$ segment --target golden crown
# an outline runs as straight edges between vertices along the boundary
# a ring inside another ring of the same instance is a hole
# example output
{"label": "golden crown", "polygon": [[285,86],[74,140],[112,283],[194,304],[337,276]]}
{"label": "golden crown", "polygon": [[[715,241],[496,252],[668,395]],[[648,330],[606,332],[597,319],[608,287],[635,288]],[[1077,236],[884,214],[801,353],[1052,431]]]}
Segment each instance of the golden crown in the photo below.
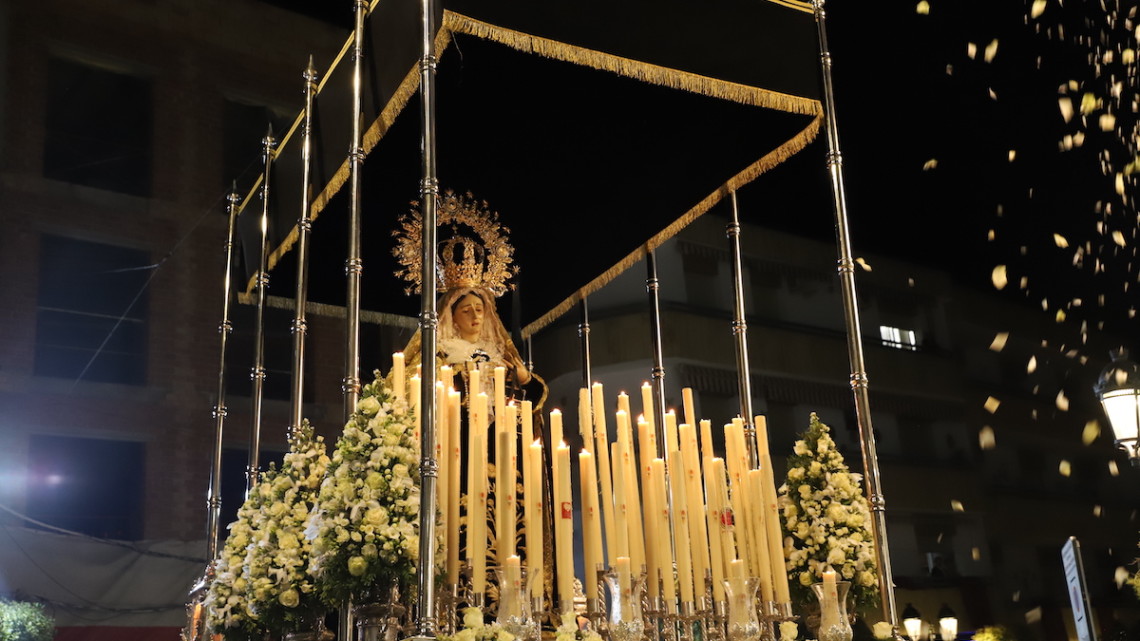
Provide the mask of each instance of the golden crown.
{"label": "golden crown", "polygon": [[[478,202],[470,192],[465,195],[458,195],[449,190],[441,197],[437,210],[437,226],[441,228],[440,236],[444,236],[443,228],[450,228],[446,238],[439,243],[436,270],[438,284],[443,291],[464,287],[483,287],[498,297],[514,286],[507,283],[518,271],[518,267],[511,264],[514,248],[506,241],[509,229],[499,223],[497,213],[490,211],[487,201]],[[422,261],[422,216],[418,202],[412,202],[410,211],[399,218],[399,228],[392,233],[397,237],[397,245],[392,252],[402,266],[395,275],[411,283],[405,290],[409,294],[419,292],[421,287]]]}

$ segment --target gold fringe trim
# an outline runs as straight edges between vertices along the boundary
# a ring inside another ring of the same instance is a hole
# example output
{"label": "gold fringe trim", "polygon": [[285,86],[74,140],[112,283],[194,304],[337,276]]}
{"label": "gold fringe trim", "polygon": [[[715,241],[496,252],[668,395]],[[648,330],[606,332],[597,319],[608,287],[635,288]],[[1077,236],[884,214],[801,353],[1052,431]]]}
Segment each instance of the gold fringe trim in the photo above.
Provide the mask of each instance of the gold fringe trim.
{"label": "gold fringe trim", "polygon": [[768,2],[791,9],[808,13],[814,13],[814,9],[812,2],[803,0],[767,0]]}
{"label": "gold fringe trim", "polygon": [[457,13],[445,12],[444,17],[445,28],[502,44],[520,51],[609,72],[647,83],[754,106],[813,116],[821,112],[820,103],[815,100],[727,81],[638,61],[523,33],[489,24]]}
{"label": "gold fringe trim", "polygon": [[529,338],[569,311],[583,299],[596,292],[622,273],[645,258],[649,251],[655,250],[727,196],[798,153],[817,136],[822,120],[822,114],[816,116],[803,130],[731,178],[627,256],[539,318],[522,329],[523,338]]}

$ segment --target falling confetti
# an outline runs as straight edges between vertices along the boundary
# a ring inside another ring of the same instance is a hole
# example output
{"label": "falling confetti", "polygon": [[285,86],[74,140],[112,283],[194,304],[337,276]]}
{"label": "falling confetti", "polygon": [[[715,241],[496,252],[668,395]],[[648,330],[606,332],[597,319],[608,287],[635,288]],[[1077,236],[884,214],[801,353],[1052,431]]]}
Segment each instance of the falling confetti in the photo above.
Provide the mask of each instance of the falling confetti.
{"label": "falling confetti", "polygon": [[1034,1],[1031,7],[1030,16],[1035,19],[1041,16],[1045,10],[1047,4],[1047,0],[1034,0]]}
{"label": "falling confetti", "polygon": [[1069,246],[1068,242],[1066,238],[1060,234],[1054,233],[1053,236],[1054,240],[1054,244],[1059,248],[1066,248]]}
{"label": "falling confetti", "polygon": [[1096,440],[1100,433],[1100,429],[1099,422],[1094,419],[1087,422],[1082,433],[1082,443],[1086,446],[1091,445]]}
{"label": "falling confetti", "polygon": [[1064,391],[1060,390],[1057,395],[1055,401],[1056,406],[1060,411],[1065,412],[1069,411],[1069,402],[1068,398],[1064,395]]}
{"label": "falling confetti", "polygon": [[[1067,96],[1063,96],[1058,99],[1059,107],[1064,122],[1069,123],[1073,115],[1073,108],[1072,99]],[[1071,134],[1069,138],[1071,148]]]}
{"label": "falling confetti", "polygon": [[930,12],[930,4],[925,0],[921,0],[916,6],[916,13],[922,15],[928,15]]}
{"label": "falling confetti", "polygon": [[981,551],[979,547],[973,547],[971,552],[971,556],[974,561],[980,561],[981,557]]}
{"label": "falling confetti", "polygon": [[987,425],[982,428],[979,432],[979,445],[982,450],[988,450],[993,449],[996,445],[996,439],[994,429]]}
{"label": "falling confetti", "polygon": [[1042,608],[1039,606],[1030,610],[1025,613],[1025,619],[1026,623],[1032,625],[1040,622],[1042,618]]}
{"label": "falling confetti", "polygon": [[1122,566],[1118,566],[1114,573],[1114,580],[1119,590],[1125,582],[1129,577],[1129,573],[1127,569]]}
{"label": "falling confetti", "polygon": [[1003,289],[1008,283],[1005,265],[999,265],[994,267],[992,271],[991,277],[994,287],[998,290]]}
{"label": "falling confetti", "polygon": [[864,271],[871,272],[872,268],[865,260],[865,259],[861,257],[856,257],[855,261]]}
{"label": "falling confetti", "polygon": [[964,512],[964,506],[960,501],[956,500],[951,500],[951,506],[952,510],[956,512]]}
{"label": "falling confetti", "polygon": [[1071,463],[1067,460],[1062,459],[1059,464],[1058,470],[1061,475],[1065,477],[1071,477]]}
{"label": "falling confetti", "polygon": [[987,398],[984,407],[989,413],[994,414],[997,410],[1001,401],[991,396]]}
{"label": "falling confetti", "polygon": [[1120,247],[1125,247],[1126,243],[1123,235],[1121,231],[1116,230],[1112,232],[1113,241]]}
{"label": "falling confetti", "polygon": [[987,46],[984,53],[984,60],[988,63],[993,61],[996,56],[998,49],[998,40],[994,38]]}
{"label": "falling confetti", "polygon": [[1013,162],[1015,160],[1016,156],[1016,150],[1009,150],[1008,153],[1008,160],[1009,162]]}
{"label": "falling confetti", "polygon": [[1102,516],[1102,506],[1100,505],[1095,505],[1093,511],[1093,513],[1094,517],[1099,518]]}
{"label": "falling confetti", "polygon": [[967,55],[970,59],[974,59],[976,55],[977,49],[977,45],[970,41],[967,45]]}
{"label": "falling confetti", "polygon": [[990,350],[996,352],[1001,352],[1004,348],[1009,336],[1009,332],[998,332],[995,336],[989,347]]}
{"label": "falling confetti", "polygon": [[923,171],[928,171],[936,168],[938,164],[938,160],[933,158],[926,161],[923,166]]}
{"label": "falling confetti", "polygon": [[1037,361],[1035,356],[1031,356],[1028,362],[1027,367],[1027,373],[1031,374],[1035,372],[1037,368]]}
{"label": "falling confetti", "polygon": [[1119,469],[1117,464],[1115,460],[1111,460],[1107,462],[1110,475],[1114,477],[1119,477]]}

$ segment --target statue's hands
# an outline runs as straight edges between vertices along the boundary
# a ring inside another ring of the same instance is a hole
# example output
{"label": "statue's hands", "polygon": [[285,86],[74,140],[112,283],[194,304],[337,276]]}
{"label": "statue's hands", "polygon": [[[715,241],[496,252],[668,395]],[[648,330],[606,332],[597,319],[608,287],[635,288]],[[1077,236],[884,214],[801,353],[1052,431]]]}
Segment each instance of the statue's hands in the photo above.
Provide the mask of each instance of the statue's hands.
{"label": "statue's hands", "polygon": [[515,366],[515,375],[519,385],[522,386],[528,384],[532,377],[530,371],[521,363],[517,363]]}

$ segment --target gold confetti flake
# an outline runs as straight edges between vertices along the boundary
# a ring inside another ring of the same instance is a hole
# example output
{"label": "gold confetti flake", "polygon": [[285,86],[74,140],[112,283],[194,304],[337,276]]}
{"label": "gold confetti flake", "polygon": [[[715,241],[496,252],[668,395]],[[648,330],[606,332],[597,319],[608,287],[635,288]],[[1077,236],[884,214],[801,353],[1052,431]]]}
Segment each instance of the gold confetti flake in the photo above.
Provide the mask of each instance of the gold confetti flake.
{"label": "gold confetti flake", "polygon": [[1025,619],[1026,623],[1031,625],[1039,623],[1042,618],[1042,608],[1039,606],[1025,612]]}
{"label": "gold confetti flake", "polygon": [[967,55],[970,59],[974,59],[976,55],[977,51],[977,45],[970,41],[967,45]]}
{"label": "gold confetti flake", "polygon": [[1071,463],[1067,460],[1061,460],[1059,464],[1058,470],[1061,475],[1065,477],[1071,477]]}
{"label": "gold confetti flake", "polygon": [[856,257],[855,261],[864,271],[871,272],[872,268],[865,260],[865,259],[861,257]]}
{"label": "gold confetti flake", "polygon": [[1100,434],[1100,429],[1099,422],[1095,419],[1094,419],[1087,422],[1082,433],[1082,442],[1085,446],[1089,446],[1097,439]]}
{"label": "gold confetti flake", "polygon": [[1013,162],[1015,160],[1016,156],[1016,150],[1009,150],[1008,153],[1008,160],[1009,162]]}
{"label": "gold confetti flake", "polygon": [[1111,460],[1107,462],[1110,475],[1114,477],[1119,477],[1119,469],[1117,464],[1115,460]]}
{"label": "gold confetti flake", "polygon": [[1118,230],[1112,231],[1112,239],[1118,246],[1122,247],[1126,247],[1126,242],[1122,232]]}
{"label": "gold confetti flake", "polygon": [[1034,19],[1040,17],[1045,10],[1047,5],[1047,0],[1035,0],[1031,6],[1030,17]]}
{"label": "gold confetti flake", "polygon": [[916,13],[920,15],[928,15],[930,11],[930,4],[925,0],[921,0],[916,6]]}
{"label": "gold confetti flake", "polygon": [[1080,109],[1081,115],[1089,115],[1097,109],[1099,105],[1099,101],[1094,93],[1087,92],[1082,95]]}
{"label": "gold confetti flake", "polygon": [[958,512],[964,512],[964,506],[960,501],[956,500],[951,500],[951,507],[953,511]]}
{"label": "gold confetti flake", "polygon": [[1066,317],[1064,310],[1058,309],[1055,315],[1055,322],[1060,323],[1064,321]]}
{"label": "gold confetti flake", "polygon": [[996,55],[998,50],[998,40],[994,39],[987,45],[984,54],[984,59],[987,63],[992,62]]}
{"label": "gold confetti flake", "polygon": [[1099,518],[1101,517],[1103,512],[1102,507],[1101,505],[1095,505],[1093,511],[1093,513],[1094,517]]}
{"label": "gold confetti flake", "polygon": [[1115,128],[1115,116],[1110,113],[1105,113],[1100,116],[1099,121],[1099,126],[1101,130],[1106,132],[1111,131]]}
{"label": "gold confetti flake", "polygon": [[1004,348],[1009,336],[1009,332],[998,332],[995,336],[989,347],[990,350],[996,352],[1001,352]]}
{"label": "gold confetti flake", "polygon": [[996,101],[998,98],[996,92],[991,88],[989,88],[988,93],[988,94],[991,99]]}
{"label": "gold confetti flake", "polygon": [[923,166],[923,171],[928,171],[936,168],[938,163],[937,159],[932,158],[926,161]]}
{"label": "gold confetti flake", "polygon": [[1121,55],[1121,59],[1122,63],[1127,64],[1131,64],[1135,62],[1136,58],[1134,49],[1127,48],[1122,51]]}
{"label": "gold confetti flake", "polygon": [[1031,356],[1027,364],[1027,373],[1031,374],[1035,372],[1037,368],[1037,361],[1035,356]]}
{"label": "gold confetti flake", "polygon": [[996,438],[995,433],[992,427],[987,425],[982,428],[979,432],[979,445],[982,450],[990,450],[996,448]]}
{"label": "gold confetti flake", "polygon": [[987,398],[984,404],[984,408],[990,413],[992,414],[996,413],[1001,401],[991,396]]}
{"label": "gold confetti flake", "polygon": [[989,229],[987,233],[987,241],[991,242],[995,240],[996,236],[996,233],[994,229]]}
{"label": "gold confetti flake", "polygon": [[981,561],[981,551],[979,547],[973,547],[971,551],[971,556],[974,561]]}
{"label": "gold confetti flake", "polygon": [[1065,395],[1063,390],[1060,390],[1057,395],[1055,401],[1056,406],[1059,410],[1064,412],[1069,410],[1069,401]]}
{"label": "gold confetti flake", "polygon": [[991,278],[994,286],[997,290],[1001,290],[1008,284],[1008,280],[1005,265],[996,265],[992,271]]}
{"label": "gold confetti flake", "polygon": [[[1073,113],[1073,108],[1072,99],[1067,96],[1061,96],[1058,100],[1060,110],[1063,120],[1067,123],[1071,120]],[[1071,137],[1070,139],[1070,145],[1071,143]]]}
{"label": "gold confetti flake", "polygon": [[1020,601],[1020,597],[1021,595],[1019,589],[1018,591],[1014,591],[1011,595],[1011,601],[1016,603]]}
{"label": "gold confetti flake", "polygon": [[1053,237],[1055,245],[1059,248],[1066,248],[1069,246],[1068,242],[1066,238],[1060,234],[1054,232]]}

